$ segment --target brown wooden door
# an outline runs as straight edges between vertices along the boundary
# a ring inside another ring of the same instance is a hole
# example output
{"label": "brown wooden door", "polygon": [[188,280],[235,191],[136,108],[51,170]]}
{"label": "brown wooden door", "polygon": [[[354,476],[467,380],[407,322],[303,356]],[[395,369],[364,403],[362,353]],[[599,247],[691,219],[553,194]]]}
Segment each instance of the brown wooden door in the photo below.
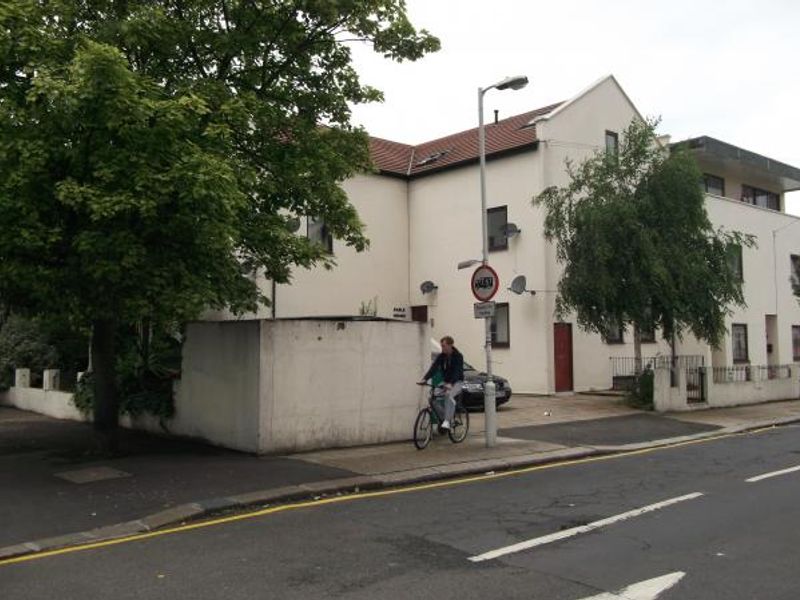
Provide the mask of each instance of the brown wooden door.
{"label": "brown wooden door", "polygon": [[573,362],[572,339],[572,329],[570,323],[554,323],[554,355],[555,377],[555,392],[573,391]]}

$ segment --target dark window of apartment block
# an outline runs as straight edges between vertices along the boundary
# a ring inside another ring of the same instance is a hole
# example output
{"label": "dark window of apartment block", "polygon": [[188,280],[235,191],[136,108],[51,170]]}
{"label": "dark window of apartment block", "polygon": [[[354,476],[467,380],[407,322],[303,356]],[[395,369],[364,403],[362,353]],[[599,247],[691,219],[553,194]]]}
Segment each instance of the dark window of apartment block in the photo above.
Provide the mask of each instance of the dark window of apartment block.
{"label": "dark window of apartment block", "polygon": [[754,187],[747,185],[742,185],[742,201],[757,206],[774,210],[780,210],[780,198],[778,194]]}
{"label": "dark window of apartment block", "polygon": [[492,347],[497,348],[508,348],[510,345],[510,330],[509,307],[509,303],[496,303],[495,315],[491,320],[491,339]]}
{"label": "dark window of apartment block", "polygon": [[705,192],[711,194],[719,196],[725,196],[725,186],[723,178],[709,174],[704,174],[703,176],[704,188]]}
{"label": "dark window of apartment block", "polygon": [[643,343],[655,343],[656,339],[655,328],[653,324],[648,325],[642,325],[640,329],[640,341]]}
{"label": "dark window of apartment block", "polygon": [[800,255],[790,255],[790,273],[792,284],[796,286],[800,285]]}
{"label": "dark window of apartment block", "polygon": [[489,251],[507,250],[508,246],[508,239],[506,235],[505,228],[507,224],[507,206],[492,208],[487,210],[488,227],[488,247]]}
{"label": "dark window of apartment block", "polygon": [[308,217],[307,235],[309,240],[323,246],[328,253],[333,253],[333,237],[323,219],[312,217]]}
{"label": "dark window of apartment block", "polygon": [[617,133],[612,131],[605,131],[605,145],[606,153],[610,155],[617,156],[619,151],[619,138]]}
{"label": "dark window of apartment block", "polygon": [[733,363],[745,363],[749,362],[748,353],[748,343],[747,324],[733,324],[731,330],[733,349]]}
{"label": "dark window of apartment block", "polygon": [[792,328],[792,338],[793,358],[794,362],[800,362],[800,325],[793,325]]}
{"label": "dark window of apartment block", "polygon": [[624,329],[622,323],[615,323],[607,327],[602,337],[607,344],[624,344]]}
{"label": "dark window of apartment block", "polygon": [[743,276],[743,262],[742,247],[739,245],[730,245],[728,248],[728,264],[729,268],[738,281],[744,281]]}

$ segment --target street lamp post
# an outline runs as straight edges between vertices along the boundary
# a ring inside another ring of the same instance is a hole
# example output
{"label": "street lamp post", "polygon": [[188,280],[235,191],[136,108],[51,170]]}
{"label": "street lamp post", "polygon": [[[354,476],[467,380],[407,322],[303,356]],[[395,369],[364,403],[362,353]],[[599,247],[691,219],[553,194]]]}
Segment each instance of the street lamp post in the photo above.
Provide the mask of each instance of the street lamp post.
{"label": "street lamp post", "polygon": [[[485,136],[483,99],[486,92],[492,89],[503,90],[507,89],[518,90],[528,85],[528,78],[524,76],[506,77],[499,82],[484,88],[478,88],[479,136],[480,182],[482,226],[482,265],[488,265],[488,225],[485,170],[486,165],[485,148]],[[487,378],[484,387],[485,442],[487,447],[495,447],[497,430],[496,423],[496,389],[492,375],[491,352],[491,318],[485,318],[485,346]]]}

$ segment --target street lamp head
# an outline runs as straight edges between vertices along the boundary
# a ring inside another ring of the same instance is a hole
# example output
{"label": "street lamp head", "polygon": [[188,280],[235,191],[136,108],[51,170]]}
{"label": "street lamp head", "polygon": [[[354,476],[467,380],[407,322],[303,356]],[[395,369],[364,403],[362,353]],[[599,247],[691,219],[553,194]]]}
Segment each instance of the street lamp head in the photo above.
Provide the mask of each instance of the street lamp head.
{"label": "street lamp head", "polygon": [[518,90],[523,88],[527,85],[529,81],[527,76],[520,75],[506,78],[494,86],[497,90],[503,90],[507,89]]}

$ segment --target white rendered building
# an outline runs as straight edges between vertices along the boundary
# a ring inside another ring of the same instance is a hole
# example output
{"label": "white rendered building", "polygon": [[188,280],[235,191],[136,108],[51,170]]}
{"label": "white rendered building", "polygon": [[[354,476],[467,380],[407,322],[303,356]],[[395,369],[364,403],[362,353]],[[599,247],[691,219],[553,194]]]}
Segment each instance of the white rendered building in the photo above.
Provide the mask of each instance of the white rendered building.
{"label": "white rendered building", "polygon": [[[338,265],[334,270],[296,270],[292,285],[263,285],[274,305],[258,314],[259,318],[347,317],[368,314],[380,317],[425,321],[433,338],[451,334],[468,361],[483,367],[484,322],[473,317],[473,297],[469,287],[471,270],[457,270],[458,262],[479,257],[482,249],[477,129],[470,130],[414,146],[373,138],[370,143],[377,171],[343,183],[365,226],[372,247],[361,254],[329,238],[320,223],[304,223],[299,233],[313,236],[330,246]],[[568,101],[487,124],[487,187],[490,233],[490,261],[502,280],[494,323],[493,370],[509,379],[515,392],[546,393],[610,388],[612,381],[611,357],[633,357],[631,331],[612,341],[584,332],[572,321],[554,321],[555,290],[561,272],[552,247],[543,237],[543,211],[533,207],[530,200],[548,186],[566,184],[565,158],[578,161],[615,142],[633,119],[641,116],[613,76],[605,77]],[[784,192],[800,189],[800,170],[704,136],[688,141],[705,175],[708,214],[714,225],[756,235],[759,247],[743,249],[741,264],[747,308],[737,309],[728,320],[729,332],[722,347],[716,350],[689,338],[678,343],[677,354],[703,356],[706,365],[723,366],[736,364],[775,365],[800,361],[800,307],[790,285],[791,270],[800,271],[800,219],[784,213]],[[657,336],[642,347],[645,356],[670,355],[670,346]],[[516,295],[507,289],[514,276],[525,275],[532,294]],[[511,222],[520,232],[509,239],[502,228]],[[424,294],[420,286],[431,281],[434,289]],[[409,373],[410,382],[420,374]]]}

